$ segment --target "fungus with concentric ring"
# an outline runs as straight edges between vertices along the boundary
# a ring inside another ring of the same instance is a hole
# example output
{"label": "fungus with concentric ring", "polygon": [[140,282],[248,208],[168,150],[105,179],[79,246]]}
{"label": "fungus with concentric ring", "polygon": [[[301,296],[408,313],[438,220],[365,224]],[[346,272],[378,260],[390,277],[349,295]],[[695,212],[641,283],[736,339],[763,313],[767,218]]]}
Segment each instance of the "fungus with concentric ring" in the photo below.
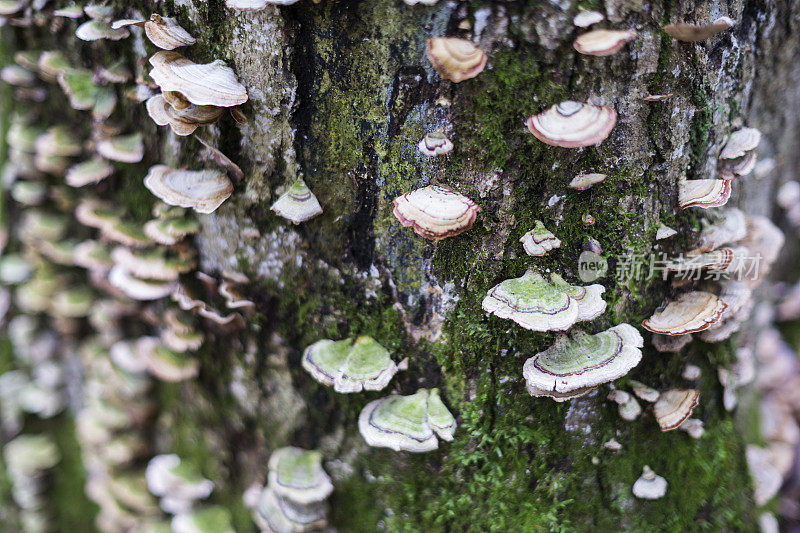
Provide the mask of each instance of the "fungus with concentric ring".
{"label": "fungus with concentric ring", "polygon": [[622,377],[638,364],[641,359],[642,338],[638,331],[628,324],[623,323],[595,335],[591,335],[578,331],[570,337],[562,336],[548,349],[533,356],[526,361],[523,368],[523,375],[526,381],[528,392],[533,396],[545,396],[561,401],[585,394],[602,383],[606,383]]}
{"label": "fungus with concentric ring", "polygon": [[371,402],[364,407],[359,417],[359,431],[369,446],[386,447],[399,451],[422,452],[438,449],[438,438],[451,441],[456,427],[456,422],[439,397],[437,389],[421,389],[409,396],[392,395]]}
{"label": "fungus with concentric ring", "polygon": [[485,52],[468,40],[454,37],[439,37],[430,39],[426,42],[426,54],[434,69],[444,78],[457,83],[475,77],[482,72],[485,67],[488,57]]}
{"label": "fungus with concentric ring", "polygon": [[459,234],[471,228],[481,208],[467,197],[459,193],[438,185],[430,185],[404,194],[393,201],[394,206],[393,213],[403,226],[413,228],[418,235],[436,241]]}
{"label": "fungus with concentric ring", "polygon": [[573,101],[564,101],[547,109],[541,113],[528,118],[526,124],[530,132],[538,139],[550,145],[570,148],[585,147],[595,145],[606,139],[616,124],[617,120],[617,112],[612,108],[607,106],[587,104]]}
{"label": "fungus with concentric ring", "polygon": [[577,322],[591,320],[601,315],[606,310],[606,303],[601,296],[606,288],[598,284],[586,286],[574,286],[569,284],[558,275],[553,273],[549,282],[535,270],[529,270],[523,276],[506,280],[489,290],[482,303],[484,310],[499,317],[512,320],[524,328],[535,331],[565,331]]}

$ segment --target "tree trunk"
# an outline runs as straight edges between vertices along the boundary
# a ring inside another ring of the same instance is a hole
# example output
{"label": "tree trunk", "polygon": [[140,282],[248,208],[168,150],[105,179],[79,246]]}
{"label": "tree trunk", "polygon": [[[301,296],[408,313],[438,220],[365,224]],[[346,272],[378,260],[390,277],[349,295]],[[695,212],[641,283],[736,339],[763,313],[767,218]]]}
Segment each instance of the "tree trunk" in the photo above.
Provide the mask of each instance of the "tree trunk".
{"label": "tree trunk", "polygon": [[[197,379],[155,385],[157,407],[140,470],[152,454],[173,452],[197,464],[216,485],[209,502],[229,509],[237,531],[256,531],[242,496],[253,483],[265,483],[270,452],[287,444],[321,451],[334,484],[328,520],[338,531],[755,531],[758,514],[744,452],[746,444],[759,443],[758,393],[741,390],[738,409],[726,412],[716,367],[735,361],[737,349],[752,344],[757,331],[748,325],[727,341],[711,344],[696,340],[678,354],[658,353],[640,323],[677,290],[661,278],[624,280],[614,274],[615,258],[665,252],[672,257],[693,247],[703,218],[713,218],[715,210],[677,208],[679,180],[717,177],[718,156],[729,134],[745,125],[761,130],[760,160],[773,159],[775,168],[735,179],[729,205],[783,223],[773,209],[776,186],[793,177],[800,162],[800,65],[797,61],[800,6],[794,1],[687,2],[627,0],[590,1],[440,2],[409,7],[400,0],[324,0],[249,12],[226,9],[222,0],[115,1],[117,19],[156,12],[175,17],[199,42],[178,51],[197,62],[224,59],[248,90],[244,126],[228,117],[195,133],[215,145],[244,170],[231,198],[212,214],[197,216],[203,228],[194,239],[201,271],[217,278],[232,271],[247,275],[246,295],[258,304],[242,329],[228,330],[205,325],[206,342],[196,355],[201,365]],[[689,362],[702,368],[700,404],[693,414],[704,421],[706,434],[696,441],[682,431],[660,432],[649,408],[636,421],[622,421],[604,385],[590,395],[563,403],[529,396],[521,373],[524,360],[554,343],[554,333],[535,333],[484,312],[480,305],[489,288],[532,267],[578,283],[578,258],[588,238],[596,239],[612,266],[604,284],[607,313],[581,328],[593,334],[625,321],[641,330],[645,339],[642,362],[615,385],[626,389],[631,378],[661,390],[689,386],[680,373]],[[111,123],[146,134],[143,163],[117,166],[117,174],[100,184],[73,191],[76,197],[95,194],[125,208],[132,220],[147,221],[156,199],[141,185],[150,165],[161,163],[195,169],[215,166],[195,138],[176,136],[150,121],[143,105],[121,97]],[[454,439],[423,455],[367,447],[357,428],[358,413],[369,402],[390,393],[409,394],[436,386],[459,423]],[[314,381],[299,365],[303,348],[322,338],[339,339],[369,334],[410,365],[384,391],[342,395]],[[71,407],[52,419],[25,418],[24,433],[47,433],[57,441],[62,457],[47,495],[55,531],[92,531],[97,507],[84,498],[81,448],[74,435],[74,413],[84,401],[80,373],[70,374]],[[121,57],[139,74],[148,72],[146,57],[156,51],[137,28],[128,40],[84,43],[73,37],[78,22],[65,19],[54,25],[3,28],[6,64],[19,49],[64,50],[72,64],[94,69]],[[473,228],[460,235],[432,243],[400,225],[391,212],[394,197],[431,183],[448,185],[482,207]],[[608,140],[579,150],[547,146],[525,130],[524,119],[567,99],[613,106],[620,118]],[[441,35],[469,37],[490,55],[486,69],[475,78],[457,84],[441,79],[425,57],[425,40]],[[604,28],[638,30],[638,37],[609,58],[580,55],[571,43],[583,31],[571,22],[580,7],[604,11]],[[3,119],[7,129],[10,111],[37,106],[41,126],[66,123],[85,140],[92,130],[87,112],[72,111],[57,84],[42,104],[11,102],[12,90],[4,89]],[[320,201],[324,214],[295,226],[268,208],[300,176]],[[679,43],[660,29],[671,21],[710,21],[724,14],[737,22],[732,29],[699,43]],[[539,219],[558,236],[562,246],[543,257],[527,257],[518,241]],[[646,464],[670,482],[666,497],[652,501],[634,499],[630,489]],[[427,157],[417,150],[419,139],[441,126],[456,145],[447,156]],[[797,245],[789,238],[772,277],[793,280]],[[608,179],[584,192],[565,187],[576,174],[607,173]],[[77,339],[63,339],[64,359],[80,367],[76,349],[91,332],[84,324]],[[4,531],[20,529],[5,483]],[[24,211],[7,198],[6,224],[12,231]],[[124,324],[130,336],[154,332],[143,318]],[[680,232],[671,240],[654,240],[661,222]],[[618,452],[603,447],[611,438],[623,445]],[[6,345],[6,368],[16,365]],[[93,233],[75,224],[81,239]],[[655,103],[644,96],[671,94]]]}

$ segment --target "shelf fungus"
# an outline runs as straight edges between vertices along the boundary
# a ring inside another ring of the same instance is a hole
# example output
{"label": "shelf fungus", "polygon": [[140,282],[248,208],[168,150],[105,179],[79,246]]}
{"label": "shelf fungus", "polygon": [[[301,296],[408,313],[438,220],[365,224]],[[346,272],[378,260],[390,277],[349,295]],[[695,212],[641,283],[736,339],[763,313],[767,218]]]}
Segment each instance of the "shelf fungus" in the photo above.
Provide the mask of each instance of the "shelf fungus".
{"label": "shelf fungus", "polygon": [[587,190],[595,185],[604,181],[607,179],[607,175],[600,173],[589,173],[585,174],[579,174],[572,179],[568,185],[569,188],[582,191]]}
{"label": "shelf fungus", "polygon": [[572,101],[565,101],[549,108],[540,114],[529,117],[526,122],[529,131],[539,140],[549,145],[570,148],[584,147],[596,145],[606,139],[616,124],[617,120],[617,113],[612,107],[588,104]]}
{"label": "shelf fungus", "polygon": [[206,214],[215,211],[231,194],[233,190],[233,185],[225,173],[214,170],[205,170],[195,171],[176,169],[163,165],[152,166],[144,180],[145,187],[167,204],[180,207],[191,208],[200,213]]}
{"label": "shelf fungus", "polygon": [[601,13],[597,11],[584,10],[580,10],[573,18],[573,24],[578,27],[584,28],[600,22],[604,20],[605,16]]}
{"label": "shelf fungus", "polygon": [[78,38],[85,41],[112,40],[117,41],[128,37],[131,34],[127,28],[113,28],[111,24],[106,21],[98,19],[92,19],[82,24],[76,29],[75,34]]}
{"label": "shelf fungus", "polygon": [[719,157],[719,169],[721,176],[725,179],[732,179],[736,176],[743,176],[749,174],[754,168],[757,162],[756,149],[760,143],[761,135],[760,131],[754,128],[743,128],[732,133],[729,137]]}
{"label": "shelf fungus", "polygon": [[618,411],[620,416],[623,420],[630,421],[636,420],[642,412],[642,408],[636,399],[632,395],[625,391],[618,389],[616,389],[611,391],[607,397],[607,399],[618,404]]}
{"label": "shelf fungus", "polygon": [[327,525],[326,506],[322,501],[307,505],[303,505],[277,495],[269,486],[262,490],[253,511],[253,519],[262,532],[276,532],[299,533],[319,530]]}
{"label": "shelf fungus", "polygon": [[404,194],[394,200],[393,214],[404,227],[411,227],[420,236],[436,241],[459,234],[471,228],[481,208],[464,195],[438,185],[430,185]]}
{"label": "shelf fungus", "polygon": [[248,99],[246,88],[237,80],[233,70],[220,60],[205,64],[197,64],[172,51],[160,51],[153,55],[149,60],[153,68],[150,75],[163,92],[175,92],[181,95],[189,103],[200,106],[231,107],[245,103]]}
{"label": "shelf fungus", "polygon": [[523,368],[523,375],[526,381],[528,392],[533,396],[548,396],[559,402],[584,395],[601,384],[610,382],[623,376],[640,362],[643,339],[637,330],[628,324],[623,323],[602,332],[592,335],[577,331],[572,337],[562,336],[548,349],[535,355],[526,361]]}
{"label": "shelf fungus", "polygon": [[175,515],[172,520],[170,525],[172,533],[236,533],[232,523],[232,518],[229,510],[221,506],[210,506],[200,509],[189,510]]}
{"label": "shelf fungus", "polygon": [[500,318],[510,319],[526,329],[537,331],[565,331],[577,322],[592,320],[602,314],[606,308],[606,304],[602,297],[605,288],[601,285],[577,286],[570,285],[554,272],[549,282],[536,271],[530,269],[523,276],[506,280],[491,289],[481,304],[484,310]]}
{"label": "shelf fungus", "polygon": [[669,238],[679,233],[671,227],[667,226],[662,223],[658,227],[656,233],[656,240],[661,240]]}
{"label": "shelf fungus", "polygon": [[108,281],[114,287],[130,298],[139,301],[147,301],[160,299],[169,296],[176,290],[177,286],[173,281],[155,280],[140,278],[129,272],[124,266],[117,264],[110,271],[108,275]]}
{"label": "shelf fungus", "polygon": [[643,321],[642,325],[651,332],[666,335],[683,335],[705,330],[721,320],[722,315],[727,306],[723,301],[715,295],[707,292],[696,291],[682,294],[677,300],[671,301],[662,309],[655,312],[653,316]]}
{"label": "shelf fungus", "polygon": [[94,74],[86,69],[66,69],[58,74],[58,82],[70,101],[72,108],[78,110],[91,110],[95,119],[107,119],[113,112],[117,104],[117,96],[112,87],[97,85],[94,81]]}
{"label": "shelf fungus", "polygon": [[130,26],[136,26],[143,27],[146,35],[151,42],[156,46],[164,50],[173,50],[180,47],[194,45],[197,40],[178,24],[176,19],[168,17],[163,17],[158,14],[152,14],[149,20],[139,20],[127,19],[115,21],[112,25],[113,30]]}
{"label": "shelf fungus", "polygon": [[302,179],[298,179],[293,183],[291,187],[276,200],[270,208],[279,215],[289,220],[295,224],[299,224],[317,216],[323,212],[322,208],[318,200]]}
{"label": "shelf fungus", "polygon": [[138,163],[143,159],[144,153],[144,147],[143,136],[140,132],[135,134],[125,135],[109,138],[98,141],[97,146],[97,153],[109,160],[114,161],[128,163]]}
{"label": "shelf fungus", "polygon": [[88,160],[74,165],[68,169],[65,178],[65,182],[72,187],[81,187],[88,184],[95,184],[105,179],[113,174],[114,170],[113,166],[107,161],[101,157],[98,156]]}
{"label": "shelf fungus", "polygon": [[196,467],[174,454],[155,455],[149,462],[146,468],[145,474],[148,488],[154,496],[171,498],[176,500],[191,501],[207,498],[213,492],[214,482],[204,478]]}
{"label": "shelf fungus", "polygon": [[302,365],[314,379],[327,386],[333,386],[335,391],[342,393],[360,392],[362,390],[383,390],[399,369],[390,356],[390,352],[371,337],[361,336],[355,340],[347,339],[339,341],[321,340],[307,347],[303,354]]}
{"label": "shelf fungus", "polygon": [[434,69],[444,78],[457,83],[477,76],[484,70],[488,57],[486,53],[468,40],[454,37],[436,37],[428,40],[426,44],[426,54]]}
{"label": "shelf fungus", "polygon": [[703,24],[676,23],[665,25],[663,28],[665,32],[677,40],[687,42],[695,42],[708,39],[716,35],[733,27],[735,23],[730,17],[720,17],[712,22]]}
{"label": "shelf fungus", "polygon": [[695,389],[671,389],[661,393],[659,398],[653,407],[655,417],[662,431],[667,431],[676,429],[688,419],[692,416],[693,409],[699,404],[700,391]]}
{"label": "shelf fungus", "polygon": [[164,248],[156,248],[145,250],[134,250],[121,246],[114,249],[111,253],[112,260],[117,264],[121,265],[132,274],[141,278],[166,281],[177,280],[181,274],[188,272],[195,267],[194,257],[190,255],[173,253]]}
{"label": "shelf fungus", "polygon": [[439,397],[438,389],[420,389],[415,394],[407,396],[393,395],[371,402],[364,407],[359,417],[359,431],[369,446],[387,447],[397,451],[423,452],[438,449],[438,437],[447,441],[451,441],[456,428],[456,421]]}
{"label": "shelf fungus", "polygon": [[635,497],[642,499],[654,500],[662,498],[666,493],[668,485],[667,481],[662,477],[656,474],[649,466],[644,465],[642,474],[634,484],[632,490]]}
{"label": "shelf fungus", "polygon": [[601,56],[607,56],[612,55],[617,52],[628,42],[636,38],[638,34],[635,30],[617,30],[597,29],[580,35],[573,43],[575,50],[584,55]]}
{"label": "shelf fungus", "polygon": [[179,136],[186,136],[192,134],[198,127],[212,124],[218,121],[224,112],[224,108],[213,106],[196,106],[192,104],[181,109],[177,109],[170,104],[161,93],[147,99],[146,106],[148,114],[157,125],[164,126],[169,125],[172,131]]}
{"label": "shelf fungus", "polygon": [[428,156],[433,156],[444,155],[452,151],[454,144],[445,135],[443,129],[438,129],[429,133],[418,143],[419,151]]}
{"label": "shelf fungus", "polygon": [[656,402],[659,399],[660,395],[659,391],[640,382],[635,380],[631,380],[630,385],[636,397],[650,403]]}
{"label": "shelf fungus", "polygon": [[744,239],[747,232],[747,221],[743,212],[736,208],[730,207],[715,213],[716,216],[714,221],[710,223],[705,218],[702,222],[703,228],[699,237],[695,248],[687,253],[687,255],[694,255],[700,253],[712,251],[724,245]]}
{"label": "shelf fungus", "polygon": [[305,505],[325,500],[333,490],[333,486],[329,477],[322,467],[322,454],[315,450],[305,450],[295,447],[284,447],[274,451],[269,460],[268,486],[279,496],[297,503]]}
{"label": "shelf fungus", "polygon": [[162,381],[169,382],[177,382],[184,381],[195,378],[199,372],[199,362],[189,354],[173,350],[159,344],[156,344],[151,349],[144,352],[143,357],[148,372],[156,378]]}
{"label": "shelf fungus", "polygon": [[156,242],[162,244],[170,246],[174,245],[189,235],[197,233],[200,228],[198,221],[191,217],[185,216],[181,214],[176,214],[150,220],[146,223],[143,228],[145,234]]}
{"label": "shelf fungus", "polygon": [[534,228],[526,233],[520,240],[526,253],[531,256],[541,256],[545,255],[552,250],[560,247],[561,242],[553,233],[546,229],[540,220],[536,220]]}
{"label": "shelf fungus", "polygon": [[692,207],[697,207],[705,209],[724,206],[730,198],[731,192],[731,184],[730,180],[720,179],[693,179],[691,180],[683,180],[679,185],[679,205],[681,209],[686,209]]}

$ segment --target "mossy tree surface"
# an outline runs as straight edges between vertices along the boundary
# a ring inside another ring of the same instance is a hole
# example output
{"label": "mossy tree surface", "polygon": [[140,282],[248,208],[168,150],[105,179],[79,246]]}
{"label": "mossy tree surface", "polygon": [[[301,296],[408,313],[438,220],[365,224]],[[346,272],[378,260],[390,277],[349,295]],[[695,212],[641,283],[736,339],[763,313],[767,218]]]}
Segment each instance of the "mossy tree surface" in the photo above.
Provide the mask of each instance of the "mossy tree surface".
{"label": "mossy tree surface", "polygon": [[[741,124],[760,126],[779,165],[796,163],[798,113],[782,116],[767,95],[784,94],[789,103],[800,98],[791,80],[797,69],[790,57],[762,57],[759,51],[790,48],[791,22],[800,9],[763,2],[603,2],[609,28],[636,28],[640,36],[613,57],[599,58],[577,55],[571,44],[580,31],[570,22],[580,7],[601,7],[599,2],[472,2],[409,6],[397,0],[303,2],[257,13],[233,13],[220,0],[118,3],[121,17],[155,8],[177,17],[200,41],[184,53],[197,60],[226,59],[249,89],[248,124],[239,129],[230,118],[204,132],[246,172],[233,197],[213,215],[202,216],[203,230],[197,241],[204,271],[215,274],[232,268],[248,274],[258,309],[245,330],[231,335],[210,331],[197,381],[160,386],[155,448],[194,459],[218,486],[210,499],[233,510],[238,531],[254,530],[240,496],[254,481],[263,481],[270,451],[285,444],[322,449],[337,488],[331,498],[331,523],[341,531],[752,531],[756,527],[741,424],[723,408],[714,365],[731,360],[735,344],[695,345],[680,355],[658,354],[647,344],[641,364],[616,385],[633,378],[658,388],[687,385],[679,375],[687,362],[702,366],[701,403],[695,413],[705,422],[706,436],[696,441],[683,432],[661,433],[650,414],[625,423],[605,396],[608,389],[562,404],[528,396],[521,374],[524,360],[552,343],[555,335],[529,332],[482,312],[481,300],[490,287],[529,268],[554,271],[577,283],[577,258],[587,237],[597,239],[611,262],[612,274],[602,280],[609,311],[583,328],[593,333],[624,321],[637,326],[673,290],[660,279],[619,280],[613,275],[614,257],[686,250],[703,214],[679,212],[676,205],[678,179],[714,177],[715,161],[727,134]],[[454,441],[422,456],[366,447],[357,430],[358,413],[365,404],[389,392],[410,394],[420,387],[438,387],[459,424]],[[299,365],[301,350],[316,340],[368,334],[411,363],[383,393],[338,394],[314,382]],[[392,199],[427,183],[447,184],[474,199],[482,208],[476,225],[465,234],[432,244],[399,225],[391,213]],[[618,109],[620,119],[610,138],[597,147],[573,150],[546,146],[524,130],[525,117],[567,98],[601,101]],[[127,169],[105,193],[144,218],[152,201],[139,183],[149,162],[197,165],[198,142],[156,131],[141,108],[128,102],[115,120],[148,132],[146,164]],[[491,56],[485,72],[458,85],[439,79],[423,56],[426,37],[468,33],[457,28],[463,18],[482,30],[476,40]],[[270,213],[269,206],[297,175],[304,178],[323,206],[325,214],[297,227]],[[659,29],[668,20],[704,20],[728,14],[739,23],[733,30],[700,44],[677,43]],[[73,22],[58,33],[76,62],[124,53],[134,66],[135,56],[128,43],[82,45],[72,42]],[[518,240],[539,219],[561,239],[562,247],[541,258],[526,257]],[[666,497],[653,503],[634,499],[629,489],[646,463],[672,483]],[[415,148],[421,136],[444,126],[457,147],[446,157],[427,158]],[[770,181],[759,187],[736,182],[737,201],[751,213],[767,213]],[[610,178],[586,192],[565,188],[579,172],[604,172]],[[16,47],[54,43],[36,32],[7,29]],[[660,221],[680,230],[680,235],[657,246],[654,236]],[[239,236],[241,227],[257,228],[263,237],[253,242]],[[623,445],[622,451],[607,451],[602,444],[613,437]],[[645,95],[675,93],[662,102],[646,102]],[[74,511],[68,511],[60,530],[72,529]],[[581,222],[584,213],[596,218],[590,227]]]}

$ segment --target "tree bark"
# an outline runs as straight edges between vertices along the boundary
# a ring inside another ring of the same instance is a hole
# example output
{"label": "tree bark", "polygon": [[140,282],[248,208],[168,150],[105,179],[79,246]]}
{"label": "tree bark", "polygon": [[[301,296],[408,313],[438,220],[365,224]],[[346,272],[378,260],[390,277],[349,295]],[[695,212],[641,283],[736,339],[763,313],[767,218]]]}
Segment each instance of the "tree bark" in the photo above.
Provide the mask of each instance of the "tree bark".
{"label": "tree bark", "polygon": [[[717,157],[729,133],[743,126],[757,127],[764,134],[758,157],[775,160],[772,172],[737,178],[729,205],[783,222],[773,211],[775,187],[793,176],[800,163],[800,66],[797,61],[800,7],[796,1],[689,2],[626,0],[591,1],[439,2],[433,6],[408,6],[399,0],[320,1],[243,13],[224,8],[224,1],[115,2],[118,18],[157,12],[176,17],[199,43],[179,51],[199,63],[221,58],[233,67],[251,99],[241,108],[249,121],[240,127],[230,118],[197,131],[243,168],[232,197],[211,215],[197,215],[203,228],[194,240],[202,271],[216,277],[233,270],[248,276],[247,293],[258,305],[245,328],[231,332],[207,327],[197,380],[157,384],[151,453],[176,453],[199,464],[216,486],[209,501],[231,510],[237,531],[256,531],[241,496],[254,482],[264,483],[271,451],[286,444],[321,450],[335,485],[328,521],[339,531],[755,531],[758,514],[744,453],[746,444],[758,441],[757,394],[743,394],[736,412],[725,411],[716,366],[730,363],[756,333],[749,327],[722,344],[695,342],[678,354],[657,353],[646,336],[642,362],[616,385],[635,379],[659,389],[687,387],[680,373],[688,362],[701,367],[699,418],[705,422],[706,435],[697,441],[681,431],[662,433],[648,411],[632,423],[621,420],[605,388],[563,404],[528,395],[521,370],[525,359],[553,344],[555,334],[531,332],[483,312],[480,304],[488,289],[533,267],[577,282],[577,260],[588,237],[597,240],[608,258],[666,252],[673,256],[691,248],[702,220],[714,212],[677,209],[678,180],[717,177]],[[454,441],[419,455],[366,446],[356,427],[361,407],[389,393],[411,394],[421,387],[436,387],[459,422]],[[370,335],[410,364],[384,391],[342,395],[317,383],[300,367],[301,350],[318,339]],[[161,163],[202,169],[205,151],[192,137],[177,137],[152,123],[142,105],[123,100],[111,120],[127,131],[144,131],[147,149],[142,164],[125,165],[96,191],[144,222],[155,201],[140,183],[150,165]],[[482,209],[471,231],[434,243],[419,237],[392,217],[392,199],[431,182],[448,185],[476,201]],[[616,108],[620,120],[609,138],[598,146],[576,150],[547,146],[525,131],[524,118],[566,99],[600,102]],[[59,29],[3,27],[6,64],[17,50],[59,48],[76,64],[93,68],[121,57],[139,74],[155,49],[139,35],[119,42],[80,43],[73,35],[77,23],[66,20]],[[54,419],[26,421],[25,432],[44,431],[56,437],[63,459],[50,493],[56,530],[92,531],[95,507],[82,497],[81,458],[70,411]],[[603,278],[608,312],[581,328],[593,333],[626,321],[636,327],[676,290],[660,278],[624,281],[613,275]],[[446,34],[470,38],[490,55],[487,67],[477,78],[456,84],[439,78],[424,56],[425,40]],[[602,27],[638,30],[638,38],[610,57],[578,55],[571,43],[583,31],[571,23],[579,8],[597,8],[608,16]],[[299,176],[323,204],[324,214],[295,227],[269,210],[271,203]],[[735,28],[700,43],[680,43],[660,30],[668,22],[712,20],[723,14],[736,20]],[[91,128],[85,113],[69,110],[58,86],[51,86],[42,125],[67,122],[86,136]],[[518,240],[539,219],[560,238],[562,247],[538,259],[525,255]],[[665,497],[651,502],[634,498],[630,488],[647,464],[671,484]],[[417,151],[419,139],[441,126],[456,145],[451,154],[430,159]],[[790,240],[772,275],[793,280],[797,245]],[[585,192],[566,188],[580,172],[603,172],[609,178]],[[670,241],[654,240],[660,222],[680,232]],[[13,504],[6,502],[7,531],[15,530]],[[11,207],[5,223],[12,229],[21,210]],[[623,445],[619,452],[602,447],[612,437]],[[642,97],[671,93],[664,101],[648,102]],[[260,238],[243,237],[244,228],[257,228]]]}

